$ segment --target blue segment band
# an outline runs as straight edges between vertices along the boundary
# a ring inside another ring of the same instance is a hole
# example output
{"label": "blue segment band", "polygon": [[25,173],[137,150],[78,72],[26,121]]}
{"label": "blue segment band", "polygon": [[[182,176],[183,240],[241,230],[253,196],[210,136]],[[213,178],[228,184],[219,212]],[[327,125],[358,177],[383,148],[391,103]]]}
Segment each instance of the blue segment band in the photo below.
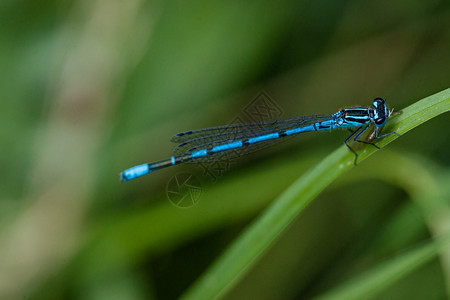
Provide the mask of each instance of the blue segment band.
{"label": "blue segment band", "polygon": [[277,133],[270,133],[272,134],[268,134],[252,138],[248,139],[248,143],[250,144],[267,140],[272,139],[278,138],[279,136],[279,134]]}
{"label": "blue segment band", "polygon": [[121,180],[123,181],[127,181],[150,173],[149,165],[147,164],[142,164],[144,165],[139,165],[126,170],[125,171],[121,173]]}
{"label": "blue segment band", "polygon": [[237,141],[232,143],[216,146],[212,148],[212,151],[215,152],[223,151],[235,148],[242,147],[242,141]]}
{"label": "blue segment band", "polygon": [[193,158],[205,156],[207,155],[207,149],[203,149],[201,150],[196,151],[192,153],[191,152],[191,157]]}
{"label": "blue segment band", "polygon": [[300,133],[302,132],[315,131],[314,126],[312,125],[308,125],[303,127],[291,129],[290,130],[286,130],[286,135],[290,135]]}

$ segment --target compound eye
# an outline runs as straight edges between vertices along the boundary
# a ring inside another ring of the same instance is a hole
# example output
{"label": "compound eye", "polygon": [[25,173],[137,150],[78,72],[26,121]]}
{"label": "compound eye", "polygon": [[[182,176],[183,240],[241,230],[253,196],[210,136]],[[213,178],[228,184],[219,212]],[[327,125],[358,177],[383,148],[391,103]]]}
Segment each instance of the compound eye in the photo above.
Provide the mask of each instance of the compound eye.
{"label": "compound eye", "polygon": [[385,106],[385,100],[381,98],[376,98],[373,102],[373,106],[378,109],[383,108],[381,107]]}
{"label": "compound eye", "polygon": [[379,127],[384,125],[386,122],[386,118],[380,118],[382,117],[375,119],[374,121],[375,125]]}

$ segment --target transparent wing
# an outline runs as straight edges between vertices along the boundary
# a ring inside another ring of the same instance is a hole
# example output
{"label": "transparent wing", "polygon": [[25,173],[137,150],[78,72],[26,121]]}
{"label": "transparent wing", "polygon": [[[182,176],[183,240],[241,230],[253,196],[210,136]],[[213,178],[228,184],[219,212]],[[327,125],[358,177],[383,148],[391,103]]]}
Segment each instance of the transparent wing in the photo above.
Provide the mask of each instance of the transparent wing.
{"label": "transparent wing", "polygon": [[[305,126],[330,119],[330,115],[310,115],[278,120],[228,125],[201,129],[189,131],[177,134],[172,137],[171,141],[176,142],[182,142],[173,151],[173,156],[179,156],[188,155],[195,151],[203,149],[209,149],[213,147],[267,134]],[[217,161],[233,159],[268,147],[286,140],[292,136],[285,136],[279,138],[263,141],[256,143],[245,145],[241,147],[209,154],[204,157],[200,157],[190,160],[192,163]]]}
{"label": "transparent wing", "polygon": [[276,132],[278,127],[282,130],[283,127],[287,129],[310,124],[329,119],[331,115],[310,115],[306,116],[301,116],[285,119],[271,120],[259,122],[232,124],[220,126],[187,131],[175,134],[171,139],[172,142],[177,143],[187,142],[202,137],[215,136],[219,134],[231,133],[234,134],[240,132],[244,134],[248,131],[257,130],[265,130],[268,132]]}

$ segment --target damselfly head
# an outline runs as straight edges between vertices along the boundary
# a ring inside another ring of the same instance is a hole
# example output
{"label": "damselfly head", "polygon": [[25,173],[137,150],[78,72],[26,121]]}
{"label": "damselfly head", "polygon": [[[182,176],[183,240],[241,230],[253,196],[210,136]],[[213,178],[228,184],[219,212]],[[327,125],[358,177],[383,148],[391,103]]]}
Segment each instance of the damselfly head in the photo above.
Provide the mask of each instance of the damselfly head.
{"label": "damselfly head", "polygon": [[373,120],[374,124],[378,127],[384,126],[385,122],[386,124],[387,119],[390,115],[390,111],[387,109],[386,104],[384,99],[380,98],[376,98],[373,102],[374,110],[374,115]]}

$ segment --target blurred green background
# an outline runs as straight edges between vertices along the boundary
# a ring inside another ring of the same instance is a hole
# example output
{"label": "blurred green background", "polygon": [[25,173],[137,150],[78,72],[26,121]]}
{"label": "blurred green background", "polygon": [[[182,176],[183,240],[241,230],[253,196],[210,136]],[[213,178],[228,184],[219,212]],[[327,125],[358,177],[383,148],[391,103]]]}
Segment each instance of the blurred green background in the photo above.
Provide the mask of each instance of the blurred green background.
{"label": "blurred green background", "polygon": [[[374,97],[384,97],[392,108],[400,109],[450,86],[450,1],[441,1],[209,1],[105,1],[1,1],[0,6],[0,144],[0,164],[3,175],[0,184],[0,298],[157,299],[173,299],[179,297],[266,206],[302,174],[341,144],[348,132],[308,134],[234,162],[213,179],[200,165],[175,166],[127,183],[119,183],[119,172],[134,165],[170,157],[174,145],[169,141],[172,134],[190,129],[221,125],[247,118],[246,108],[253,107],[263,90],[283,117],[320,113],[332,113],[342,107],[369,106]],[[427,195],[450,179],[450,139],[448,115],[442,115],[416,128],[338,179],[313,202],[247,275],[231,289],[224,299],[306,299],[321,295],[390,258],[431,239],[442,230],[438,217],[427,209]],[[439,256],[378,294],[375,299],[448,299],[450,291],[450,266]],[[182,172],[194,175],[199,194],[184,188],[181,193],[199,201],[191,207],[180,208],[169,201],[167,191],[174,188],[169,181]],[[438,210],[447,212],[450,200],[447,193]]]}

